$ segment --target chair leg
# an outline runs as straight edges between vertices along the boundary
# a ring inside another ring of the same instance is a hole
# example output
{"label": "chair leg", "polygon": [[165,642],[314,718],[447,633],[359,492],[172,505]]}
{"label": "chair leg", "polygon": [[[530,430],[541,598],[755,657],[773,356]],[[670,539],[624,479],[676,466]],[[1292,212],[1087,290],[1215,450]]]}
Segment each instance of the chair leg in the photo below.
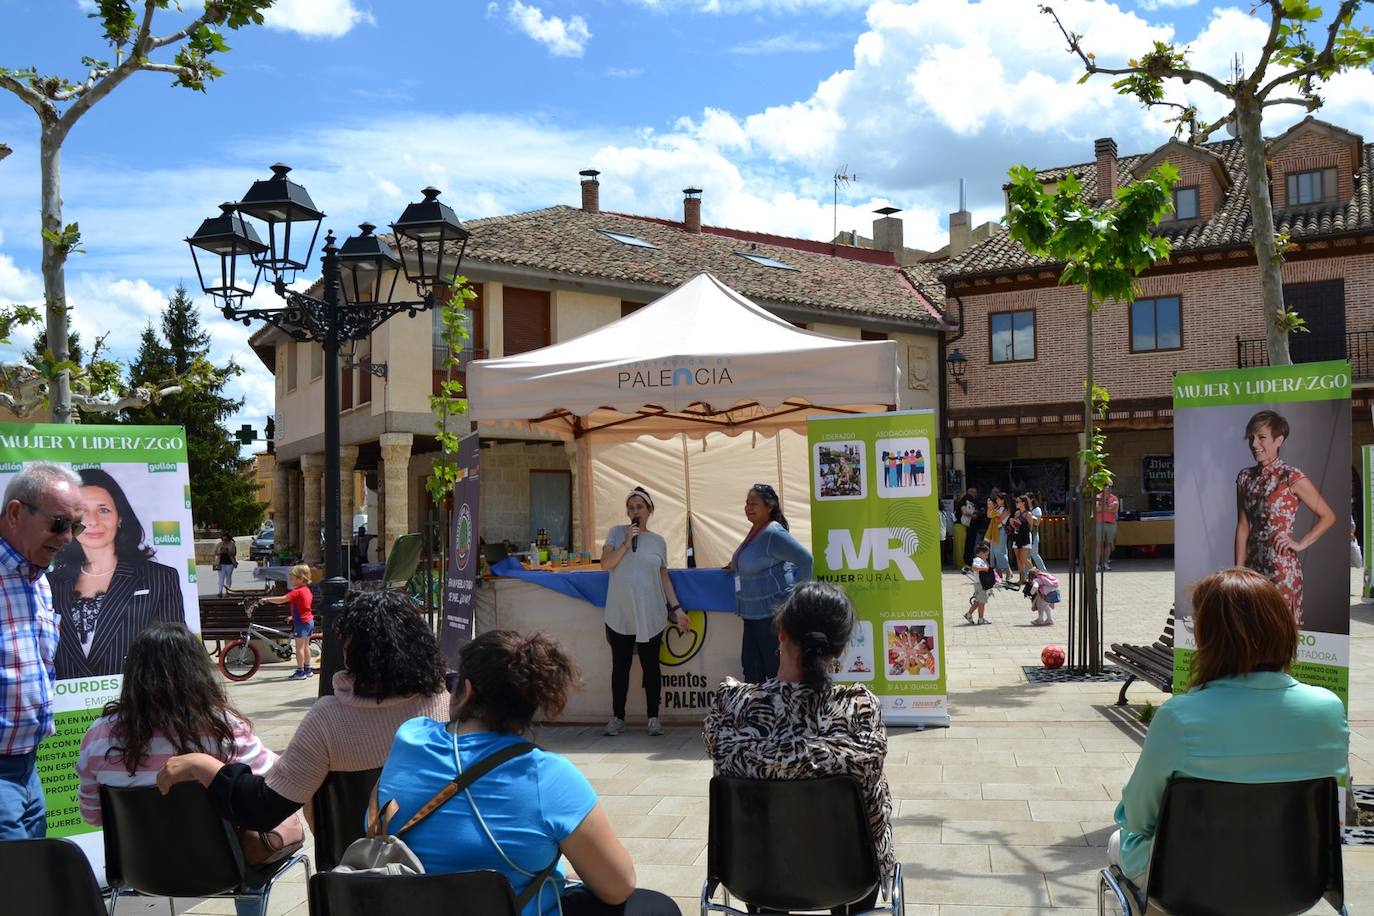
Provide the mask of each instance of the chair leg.
{"label": "chair leg", "polygon": [[169,912],[169,916],[176,916],[175,909],[174,898],[168,898]]}
{"label": "chair leg", "polygon": [[114,916],[120,892],[118,888],[112,887],[111,890],[111,896],[108,905],[107,911],[110,916]]}
{"label": "chair leg", "polygon": [[1135,675],[1131,674],[1123,684],[1116,704],[1118,706],[1123,706],[1127,705],[1127,701],[1126,694],[1128,689],[1136,679]]}

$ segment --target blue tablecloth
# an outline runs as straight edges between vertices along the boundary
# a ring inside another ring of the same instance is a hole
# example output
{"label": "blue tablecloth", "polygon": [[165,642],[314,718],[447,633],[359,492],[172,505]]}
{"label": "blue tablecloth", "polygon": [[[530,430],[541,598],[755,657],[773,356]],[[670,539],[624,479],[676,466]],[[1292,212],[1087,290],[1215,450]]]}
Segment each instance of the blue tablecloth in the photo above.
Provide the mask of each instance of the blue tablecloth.
{"label": "blue tablecloth", "polygon": [[[609,573],[599,570],[556,572],[526,569],[520,562],[512,558],[506,558],[493,565],[492,572],[497,576],[520,579],[590,603],[598,607],[605,607]],[[669,573],[679,601],[688,610],[735,612],[733,576],[720,569],[670,569]]]}

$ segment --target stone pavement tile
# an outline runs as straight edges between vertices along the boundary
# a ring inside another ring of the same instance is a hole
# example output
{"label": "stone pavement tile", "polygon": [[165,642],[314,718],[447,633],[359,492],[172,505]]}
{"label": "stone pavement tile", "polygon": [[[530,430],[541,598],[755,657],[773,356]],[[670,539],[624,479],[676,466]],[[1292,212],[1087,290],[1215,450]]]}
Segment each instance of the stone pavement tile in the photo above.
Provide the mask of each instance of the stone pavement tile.
{"label": "stone pavement tile", "polygon": [[1040,747],[1014,750],[1014,755],[1018,766],[1057,766],[1068,762],[1077,767],[1107,767],[1134,766],[1125,752],[1086,752],[1078,748],[1075,743],[1059,742],[1059,748]]}
{"label": "stone pavement tile", "polygon": [[986,800],[980,799],[903,799],[899,802],[900,816],[941,818],[947,820],[990,821],[1022,821],[1031,819],[1028,804],[1025,800]]}
{"label": "stone pavement tile", "polygon": [[1043,876],[1039,872],[1016,875],[966,874],[938,869],[912,869],[908,872],[904,867],[904,885],[908,900],[925,904],[951,904],[983,906],[1044,907],[1050,905],[1050,895]]}
{"label": "stone pavement tile", "polygon": [[709,780],[710,776],[709,771],[705,776],[675,775],[652,776],[646,779],[632,790],[631,794],[640,795],[694,795],[704,797],[709,794]]}
{"label": "stone pavement tile", "polygon": [[1042,783],[1051,784],[1059,782],[1059,777],[1054,767],[1048,766],[945,766],[943,776],[946,781],[959,782],[974,778],[983,783]]}
{"label": "stone pavement tile", "polygon": [[894,845],[933,845],[942,843],[942,820],[934,817],[906,817],[894,816],[892,825]]}
{"label": "stone pavement tile", "polygon": [[649,813],[656,815],[683,816],[700,813],[707,808],[707,803],[699,796],[679,796],[667,795],[659,798],[657,802]]}
{"label": "stone pavement tile", "polygon": [[631,795],[633,790],[645,781],[645,777],[641,776],[625,777],[601,778],[597,777],[589,778],[589,781],[599,796],[614,795]]}
{"label": "stone pavement tile", "polygon": [[636,886],[652,889],[673,897],[698,898],[705,878],[705,869],[690,865],[643,865],[636,862]]}
{"label": "stone pavement tile", "polygon": [[884,769],[890,783],[898,782],[902,783],[915,784],[935,782],[941,782],[943,769],[940,765],[932,763],[928,764],[907,765],[894,765],[890,751]]}
{"label": "stone pavement tile", "polygon": [[951,905],[940,905],[939,916],[1039,916],[1047,912],[1052,912],[1054,916],[1097,916],[1097,908],[1050,909],[1046,907],[1025,908],[1021,907]]}
{"label": "stone pavement tile", "polygon": [[914,800],[923,799],[983,799],[982,786],[978,783],[947,783],[936,781],[928,781],[915,783],[907,782],[894,782],[889,779],[889,790],[894,799]]}
{"label": "stone pavement tile", "polygon": [[698,866],[704,878],[706,841],[701,839],[622,837],[622,842],[631,856],[637,868],[648,866]]}
{"label": "stone pavement tile", "polygon": [[933,746],[907,752],[906,765],[987,766],[1015,766],[1014,754],[1010,751],[979,751],[962,745],[951,749]]}
{"label": "stone pavement tile", "polygon": [[1103,850],[1093,847],[1067,846],[993,845],[989,847],[991,872],[998,874],[1011,874],[1035,871],[1045,875],[1051,887],[1063,876],[1080,874],[1090,869],[1099,869],[1105,865]]}
{"label": "stone pavement tile", "polygon": [[1090,846],[1107,847],[1111,835],[1117,830],[1115,822],[1110,817],[1104,821],[1099,820],[1080,823],[1086,841]]}
{"label": "stone pavement tile", "polygon": [[945,820],[941,827],[941,842],[948,844],[1067,846],[1083,847],[1088,845],[1081,825],[1077,822],[1014,821],[1010,820],[993,821],[956,820]]}
{"label": "stone pavement tile", "polygon": [[603,794],[598,788],[597,792],[599,801],[608,815],[641,815],[650,814],[659,801],[658,796],[639,796],[624,794]]}
{"label": "stone pavement tile", "polygon": [[1019,741],[1030,739],[1046,739],[1041,726],[1018,725],[973,724],[958,726],[957,730],[959,738],[973,738],[980,739],[980,748],[982,743],[981,739],[1015,739]]}
{"label": "stone pavement tile", "polygon": [[975,845],[909,844],[893,844],[897,859],[910,874],[917,870],[932,870],[970,874],[987,873],[991,871],[988,847]]}
{"label": "stone pavement tile", "polygon": [[1069,820],[1090,821],[1097,820],[1103,823],[1111,823],[1116,806],[1116,802],[1109,800],[1090,801],[1076,800],[1032,800],[1028,802],[1033,820],[1042,821],[1058,821]]}
{"label": "stone pavement tile", "polygon": [[617,835],[623,837],[662,838],[679,835],[674,832],[680,827],[684,818],[676,816],[620,814],[607,812]]}
{"label": "stone pavement tile", "polygon": [[1133,768],[1122,764],[1117,766],[1107,767],[1059,766],[1055,768],[1061,783],[1068,784],[1098,783],[1107,786],[1122,786],[1131,776]]}
{"label": "stone pavement tile", "polygon": [[[704,841],[708,838],[709,816],[704,810],[702,813],[690,815],[678,818],[679,823],[667,836],[676,839],[699,839]],[[617,831],[622,836],[626,835]]]}
{"label": "stone pavement tile", "polygon": [[982,797],[986,799],[1023,799],[1031,802],[1033,819],[1043,819],[1034,817],[1034,805],[1037,800],[1091,801],[1104,801],[1110,798],[1104,786],[1096,784],[1022,783],[993,783],[983,782],[982,787]]}

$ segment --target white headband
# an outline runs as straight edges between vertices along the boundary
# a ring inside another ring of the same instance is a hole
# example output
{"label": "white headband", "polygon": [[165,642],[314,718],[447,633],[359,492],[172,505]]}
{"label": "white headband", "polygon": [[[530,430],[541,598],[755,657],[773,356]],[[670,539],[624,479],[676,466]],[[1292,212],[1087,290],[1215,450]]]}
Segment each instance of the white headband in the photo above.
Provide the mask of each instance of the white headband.
{"label": "white headband", "polygon": [[637,496],[643,499],[652,512],[654,509],[654,504],[652,499],[648,492],[641,487],[635,487],[627,494],[626,501],[628,503],[629,498]]}

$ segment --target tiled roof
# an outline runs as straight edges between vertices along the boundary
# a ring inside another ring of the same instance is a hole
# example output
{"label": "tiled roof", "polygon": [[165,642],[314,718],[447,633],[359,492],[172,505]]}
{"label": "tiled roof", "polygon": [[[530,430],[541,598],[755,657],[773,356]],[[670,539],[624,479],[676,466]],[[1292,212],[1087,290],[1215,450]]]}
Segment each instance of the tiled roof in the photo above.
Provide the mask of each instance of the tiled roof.
{"label": "tiled roof", "polygon": [[[1206,144],[1203,148],[1220,156],[1232,185],[1211,219],[1162,225],[1159,232],[1170,239],[1175,251],[1235,248],[1251,244],[1251,219],[1241,141],[1232,139]],[[1371,204],[1371,187],[1374,183],[1374,144],[1364,145],[1352,198],[1348,202],[1289,208],[1275,211],[1276,231],[1287,234],[1295,241],[1358,231],[1374,231],[1374,208]],[[959,258],[937,266],[936,271],[943,281],[976,276],[1007,273],[1051,265],[1051,261],[1034,257],[1011,239],[1005,225],[986,241],[964,252]],[[1072,172],[1083,182],[1085,197],[1096,197],[1096,163],[1085,163],[1038,171],[1041,181],[1053,182]],[[1130,180],[1130,171],[1152,154],[1119,157],[1118,174],[1122,182]]]}
{"label": "tiled roof", "polygon": [[[900,269],[887,254],[848,248],[846,257],[830,254],[832,244],[706,227],[699,233],[687,232],[679,222],[608,212],[587,212],[567,205],[464,222],[471,233],[464,259],[465,265],[504,265],[607,281],[648,285],[668,291],[705,269],[748,298],[845,316],[902,320],[933,329],[942,325],[944,285],[924,264]],[[604,234],[608,231],[633,236],[656,247],[650,248],[624,244]],[[761,265],[740,255],[763,256],[796,268],[791,270]]]}

